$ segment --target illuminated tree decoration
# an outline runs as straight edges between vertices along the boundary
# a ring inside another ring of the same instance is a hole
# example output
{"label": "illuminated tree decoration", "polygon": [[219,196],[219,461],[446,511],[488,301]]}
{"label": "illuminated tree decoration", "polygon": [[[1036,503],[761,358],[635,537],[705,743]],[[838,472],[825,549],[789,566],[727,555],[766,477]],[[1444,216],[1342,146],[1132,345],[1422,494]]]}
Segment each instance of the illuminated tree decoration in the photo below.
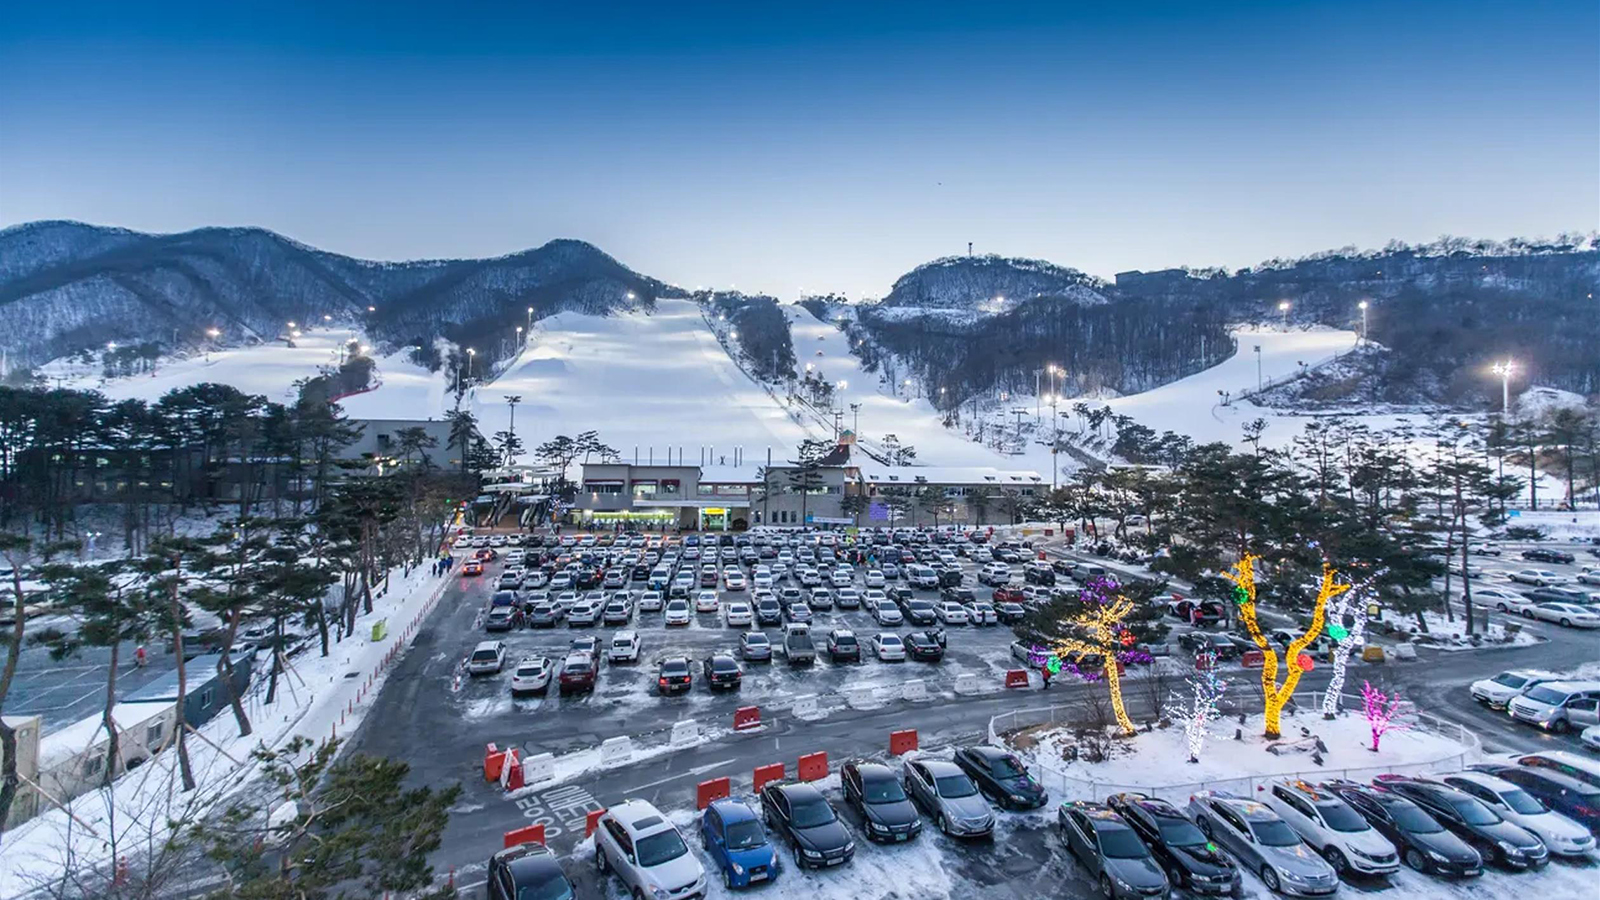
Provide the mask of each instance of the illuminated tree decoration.
{"label": "illuminated tree decoration", "polygon": [[1284,666],[1284,681],[1278,685],[1279,655],[1259,626],[1256,611],[1256,582],[1254,568],[1255,556],[1246,554],[1225,577],[1236,584],[1235,599],[1239,606],[1240,617],[1263,656],[1261,675],[1266,737],[1275,740],[1281,737],[1281,711],[1292,696],[1304,669],[1298,662],[1305,648],[1315,636],[1323,631],[1327,606],[1330,600],[1348,591],[1352,585],[1335,583],[1336,571],[1325,560],[1321,580],[1310,623],[1306,631],[1292,641],[1286,649],[1285,658],[1296,663]]}
{"label": "illuminated tree decoration", "polygon": [[1197,671],[1187,679],[1189,690],[1189,697],[1178,696],[1180,708],[1184,709],[1183,727],[1190,763],[1197,763],[1207,734],[1207,724],[1219,717],[1218,704],[1227,686],[1217,668],[1214,654],[1209,651],[1203,651],[1196,658]]}
{"label": "illuminated tree decoration", "polygon": [[1391,731],[1404,731],[1408,726],[1400,717],[1409,710],[1397,693],[1391,697],[1364,680],[1362,693],[1365,716],[1369,723],[1372,739],[1371,751],[1377,752],[1383,735]]}
{"label": "illuminated tree decoration", "polygon": [[[1322,712],[1325,719],[1332,719],[1336,715],[1350,657],[1355,649],[1365,646],[1365,633],[1368,620],[1368,595],[1373,584],[1384,572],[1380,571],[1328,602],[1327,611],[1327,634],[1336,643],[1332,652],[1333,674],[1323,695]],[[1347,629],[1342,623],[1347,616],[1352,623]]]}
{"label": "illuminated tree decoration", "polygon": [[[1137,651],[1119,651],[1120,636],[1125,630],[1121,623],[1133,611],[1133,602],[1124,596],[1115,594],[1118,584],[1109,578],[1093,578],[1085,585],[1081,596],[1091,604],[1086,611],[1072,619],[1071,623],[1083,637],[1069,637],[1056,642],[1056,654],[1061,658],[1095,656],[1100,660],[1102,676],[1106,679],[1114,713],[1119,726],[1126,735],[1135,734],[1135,728],[1127,714],[1120,690],[1118,665],[1133,660],[1133,654],[1147,655]],[[1075,663],[1066,664],[1083,677],[1088,677]]]}

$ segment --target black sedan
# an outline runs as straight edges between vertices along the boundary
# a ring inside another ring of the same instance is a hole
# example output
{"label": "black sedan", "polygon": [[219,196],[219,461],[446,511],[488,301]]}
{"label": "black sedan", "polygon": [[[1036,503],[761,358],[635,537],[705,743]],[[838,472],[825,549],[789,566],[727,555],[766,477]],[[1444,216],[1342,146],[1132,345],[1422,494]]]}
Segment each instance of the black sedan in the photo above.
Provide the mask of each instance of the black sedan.
{"label": "black sedan", "polygon": [[1004,809],[1025,810],[1041,807],[1048,801],[1048,795],[1044,788],[1035,780],[1016,756],[993,746],[982,745],[955,750],[954,761],[977,785],[982,793]]}
{"label": "black sedan", "polygon": [[1573,554],[1562,551],[1545,548],[1532,548],[1522,551],[1521,556],[1525,560],[1549,563],[1570,564],[1574,562],[1575,558]]}
{"label": "black sedan", "polygon": [[1014,624],[1023,620],[1026,615],[1026,608],[1020,603],[1008,601],[994,602],[998,622],[1002,624]]}
{"label": "black sedan", "polygon": [[877,763],[851,761],[841,767],[841,781],[846,802],[860,814],[864,824],[863,831],[870,840],[888,843],[909,840],[921,832],[921,817],[891,768]]}
{"label": "black sedan", "polygon": [[903,615],[907,623],[914,625],[931,625],[936,623],[937,615],[934,605],[931,601],[920,599],[908,599],[901,604]]}
{"label": "black sedan", "polygon": [[661,694],[687,693],[692,688],[692,672],[689,660],[683,657],[674,657],[662,660],[659,667],[657,680],[658,690]]}
{"label": "black sedan", "polygon": [[1119,813],[1149,848],[1175,888],[1185,888],[1192,893],[1206,895],[1236,894],[1240,888],[1241,876],[1232,859],[1206,838],[1196,825],[1168,802],[1136,793],[1120,793],[1107,798],[1107,806]]}
{"label": "black sedan", "polygon": [[904,636],[904,641],[908,657],[913,660],[935,662],[941,661],[944,654],[944,648],[932,632],[911,632]]}
{"label": "black sedan", "polygon": [[1473,847],[1443,826],[1419,805],[1396,793],[1344,780],[1336,780],[1322,785],[1362,815],[1372,827],[1394,844],[1404,862],[1416,871],[1452,877],[1475,877],[1482,874],[1482,857]]}
{"label": "black sedan", "polygon": [[1380,788],[1397,793],[1413,801],[1446,828],[1471,845],[1486,859],[1492,858],[1508,868],[1527,869],[1542,866],[1548,862],[1548,850],[1536,835],[1507,821],[1476,798],[1446,785],[1394,775],[1380,777],[1373,783]]}
{"label": "black sedan", "polygon": [[712,690],[738,690],[742,683],[742,668],[732,655],[724,653],[717,653],[703,661],[703,676],[708,687]]}
{"label": "black sedan", "polygon": [[795,864],[801,867],[825,868],[843,864],[853,857],[856,848],[847,830],[823,795],[813,785],[802,783],[772,783],[763,788],[760,795],[763,815],[770,831],[783,837],[793,847]]}
{"label": "black sedan", "polygon": [[574,888],[560,867],[554,855],[543,844],[529,843],[504,849],[491,856],[488,866],[486,891],[489,900],[520,900],[531,897],[547,900],[570,900],[575,897]]}

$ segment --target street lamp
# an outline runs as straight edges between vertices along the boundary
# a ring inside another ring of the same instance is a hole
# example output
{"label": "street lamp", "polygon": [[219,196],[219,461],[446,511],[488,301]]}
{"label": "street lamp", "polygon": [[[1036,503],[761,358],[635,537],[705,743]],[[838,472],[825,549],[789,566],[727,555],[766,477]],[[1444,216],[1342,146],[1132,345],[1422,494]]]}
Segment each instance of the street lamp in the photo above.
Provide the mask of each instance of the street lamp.
{"label": "street lamp", "polygon": [[1514,360],[1509,359],[1502,363],[1495,363],[1491,368],[1492,373],[1501,376],[1503,397],[1502,412],[1503,416],[1509,416],[1509,381],[1516,368]]}
{"label": "street lamp", "polygon": [[469,356],[468,379],[469,381],[473,376],[473,365],[475,361],[475,349],[471,348],[467,348],[467,352]]}
{"label": "street lamp", "polygon": [[290,329],[294,329],[298,327],[295,321],[289,321],[287,324]]}
{"label": "street lamp", "polygon": [[323,318],[325,322],[331,322],[331,315],[325,314]]}
{"label": "street lamp", "polygon": [[1262,368],[1261,345],[1257,344],[1253,348],[1257,359],[1258,375],[1258,392],[1263,388]]}
{"label": "street lamp", "polygon": [[1287,331],[1288,325],[1288,318],[1291,305],[1289,301],[1283,300],[1278,303],[1278,309],[1282,315],[1283,328]]}
{"label": "street lamp", "polygon": [[522,395],[507,395],[505,400],[509,407],[510,417],[508,428],[511,440],[507,445],[507,450],[506,465],[510,465],[512,461],[511,451],[515,441],[515,408],[522,400]]}
{"label": "street lamp", "polygon": [[1358,308],[1361,312],[1361,338],[1360,342],[1364,345],[1367,341],[1368,327],[1368,315],[1369,301],[1363,300],[1358,303]]}
{"label": "street lamp", "polygon": [[112,341],[107,343],[106,348],[109,351],[115,351],[117,347],[116,342]]}

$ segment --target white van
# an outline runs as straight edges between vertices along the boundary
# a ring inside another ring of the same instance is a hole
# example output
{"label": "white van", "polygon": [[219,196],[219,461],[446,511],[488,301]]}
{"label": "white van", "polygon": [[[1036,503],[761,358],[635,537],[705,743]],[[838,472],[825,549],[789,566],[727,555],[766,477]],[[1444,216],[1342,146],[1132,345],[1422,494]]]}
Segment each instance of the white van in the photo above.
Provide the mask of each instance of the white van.
{"label": "white van", "polygon": [[1513,718],[1556,733],[1564,733],[1569,730],[1581,730],[1600,723],[1600,681],[1551,681],[1537,686],[1510,701],[1507,708]]}
{"label": "white van", "polygon": [[932,567],[918,565],[909,568],[908,582],[913,588],[930,589],[939,589],[939,575]]}

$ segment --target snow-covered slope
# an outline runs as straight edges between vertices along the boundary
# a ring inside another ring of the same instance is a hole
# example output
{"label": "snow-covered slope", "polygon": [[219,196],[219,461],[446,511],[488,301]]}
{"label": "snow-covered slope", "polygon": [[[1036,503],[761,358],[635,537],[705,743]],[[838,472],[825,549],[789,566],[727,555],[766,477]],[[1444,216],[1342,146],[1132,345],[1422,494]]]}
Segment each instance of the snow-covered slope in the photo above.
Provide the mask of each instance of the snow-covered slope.
{"label": "snow-covered slope", "polygon": [[260,394],[275,402],[286,403],[296,398],[295,381],[319,375],[323,367],[337,367],[340,346],[360,336],[342,328],[306,333],[291,347],[276,342],[229,348],[183,357],[161,359],[151,373],[103,380],[98,364],[82,366],[59,360],[41,368],[40,373],[53,383],[58,377],[65,387],[98,390],[112,400],[141,399],[153,402],[174,389],[205,383],[227,384],[247,393]]}

